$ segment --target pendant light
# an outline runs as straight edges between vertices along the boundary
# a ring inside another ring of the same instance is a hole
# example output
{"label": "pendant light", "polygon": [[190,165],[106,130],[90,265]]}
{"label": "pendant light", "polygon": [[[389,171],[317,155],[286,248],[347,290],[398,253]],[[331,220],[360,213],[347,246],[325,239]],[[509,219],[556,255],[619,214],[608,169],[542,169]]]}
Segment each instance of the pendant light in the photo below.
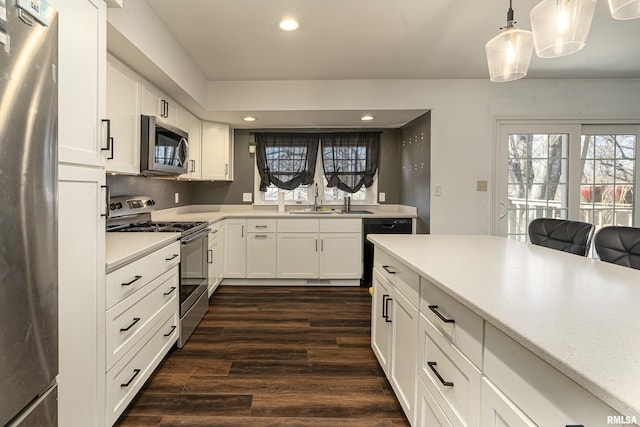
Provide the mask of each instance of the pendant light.
{"label": "pendant light", "polygon": [[500,33],[486,43],[485,47],[491,82],[506,82],[516,80],[525,77],[527,73],[533,48],[533,37],[530,31],[522,30],[515,27],[514,14],[510,0],[507,15],[507,23],[506,27],[502,27]]}
{"label": "pendant light", "polygon": [[596,5],[596,0],[543,0],[531,10],[530,17],[536,52],[540,58],[554,58],[577,52],[585,46]]}
{"label": "pendant light", "polygon": [[608,0],[611,15],[614,19],[619,20],[626,20],[640,18],[640,0]]}

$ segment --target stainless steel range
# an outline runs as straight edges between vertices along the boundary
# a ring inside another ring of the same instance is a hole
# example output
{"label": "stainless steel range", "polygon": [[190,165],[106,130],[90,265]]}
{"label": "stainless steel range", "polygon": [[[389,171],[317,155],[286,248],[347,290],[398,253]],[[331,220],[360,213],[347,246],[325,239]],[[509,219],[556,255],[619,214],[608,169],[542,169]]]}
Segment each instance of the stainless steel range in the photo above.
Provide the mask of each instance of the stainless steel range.
{"label": "stainless steel range", "polygon": [[107,222],[107,232],[169,232],[180,233],[181,251],[179,292],[180,298],[180,334],[177,347],[182,348],[208,310],[207,288],[208,284],[208,222],[151,222],[151,213],[154,209],[155,202],[147,196],[120,196],[111,198],[110,203],[110,216]]}

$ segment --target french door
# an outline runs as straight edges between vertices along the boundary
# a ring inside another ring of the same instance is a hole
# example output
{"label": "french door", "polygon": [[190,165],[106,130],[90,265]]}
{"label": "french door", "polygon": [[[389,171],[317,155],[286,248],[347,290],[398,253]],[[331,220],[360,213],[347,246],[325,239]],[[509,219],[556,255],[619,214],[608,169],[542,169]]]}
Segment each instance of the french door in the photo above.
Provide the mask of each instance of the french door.
{"label": "french door", "polygon": [[523,241],[528,241],[527,229],[531,220],[541,217],[560,218],[578,220],[595,224],[597,229],[608,225],[619,225],[634,226],[640,223],[638,216],[638,175],[639,167],[637,151],[640,125],[596,125],[573,123],[519,123],[498,121],[495,150],[496,174],[494,228],[495,234]]}

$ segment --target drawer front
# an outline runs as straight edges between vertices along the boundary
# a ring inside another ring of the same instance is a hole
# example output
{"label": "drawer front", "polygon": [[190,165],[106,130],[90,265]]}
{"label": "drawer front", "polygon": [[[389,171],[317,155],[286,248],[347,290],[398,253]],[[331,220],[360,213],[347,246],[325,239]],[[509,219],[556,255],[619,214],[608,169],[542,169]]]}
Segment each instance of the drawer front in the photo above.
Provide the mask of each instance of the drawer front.
{"label": "drawer front", "polygon": [[440,408],[435,401],[435,399],[428,390],[421,378],[418,382],[417,420],[416,425],[419,427],[453,427]]}
{"label": "drawer front", "polygon": [[537,425],[543,426],[560,425],[583,425],[587,427],[603,427],[607,425],[607,417],[620,416],[617,412],[563,374],[487,322],[485,329],[484,374]]}
{"label": "drawer front", "polygon": [[276,219],[247,219],[247,232],[265,233],[267,232],[271,233],[276,231],[277,227],[277,223]]}
{"label": "drawer front", "polygon": [[279,233],[296,232],[319,232],[319,219],[304,218],[304,219],[299,218],[294,219],[277,219],[277,230]]}
{"label": "drawer front", "polygon": [[219,221],[209,226],[210,233],[209,238],[209,239],[216,238],[220,236],[224,227],[224,223],[223,221]]}
{"label": "drawer front", "polygon": [[482,366],[483,320],[477,315],[424,278],[421,278],[420,291],[420,312],[468,358],[478,367]]}
{"label": "drawer front", "polygon": [[381,274],[387,280],[415,307],[419,308],[419,276],[407,266],[380,248],[376,246],[374,256],[374,266]]}
{"label": "drawer front", "polygon": [[106,312],[106,338],[107,360],[107,371],[132,348],[139,339],[153,326],[159,314],[167,305],[178,309],[178,292],[179,268],[176,266],[153,281],[149,285]]}
{"label": "drawer front", "polygon": [[143,287],[164,272],[179,264],[180,260],[180,243],[177,241],[156,251],[125,266],[106,275],[106,308],[108,309]]}
{"label": "drawer front", "polygon": [[454,347],[450,343],[447,338],[436,329],[424,316],[420,315],[418,360],[418,375],[434,398],[452,425],[460,427],[479,425],[481,372]]}
{"label": "drawer front", "polygon": [[482,395],[481,402],[481,426],[492,427],[538,427],[489,381],[483,377],[481,391]]}
{"label": "drawer front", "polygon": [[168,308],[162,311],[162,317],[155,325],[131,351],[106,374],[107,402],[107,416],[109,425],[113,425],[131,401],[178,338],[178,311]]}
{"label": "drawer front", "polygon": [[332,218],[330,219],[321,219],[319,224],[320,228],[319,232],[343,232],[352,233],[356,232],[361,233],[362,231],[362,223],[361,219],[357,218]]}

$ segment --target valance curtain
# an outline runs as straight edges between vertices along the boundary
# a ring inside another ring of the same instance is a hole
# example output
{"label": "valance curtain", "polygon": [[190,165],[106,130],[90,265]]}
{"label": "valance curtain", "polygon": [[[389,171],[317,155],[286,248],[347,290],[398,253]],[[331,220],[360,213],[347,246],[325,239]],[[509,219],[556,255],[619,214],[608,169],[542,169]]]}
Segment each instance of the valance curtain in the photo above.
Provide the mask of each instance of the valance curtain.
{"label": "valance curtain", "polygon": [[301,185],[308,185],[314,183],[314,174],[316,163],[319,135],[311,133],[276,133],[262,132],[255,133],[256,147],[256,159],[258,171],[260,178],[260,191],[266,191],[268,186],[272,184],[281,189],[292,190]]}
{"label": "valance curtain", "polygon": [[380,132],[341,132],[341,133],[321,134],[321,149],[324,173],[328,183],[327,187],[335,187],[347,193],[356,193],[363,185],[368,188],[372,185],[379,163]]}

